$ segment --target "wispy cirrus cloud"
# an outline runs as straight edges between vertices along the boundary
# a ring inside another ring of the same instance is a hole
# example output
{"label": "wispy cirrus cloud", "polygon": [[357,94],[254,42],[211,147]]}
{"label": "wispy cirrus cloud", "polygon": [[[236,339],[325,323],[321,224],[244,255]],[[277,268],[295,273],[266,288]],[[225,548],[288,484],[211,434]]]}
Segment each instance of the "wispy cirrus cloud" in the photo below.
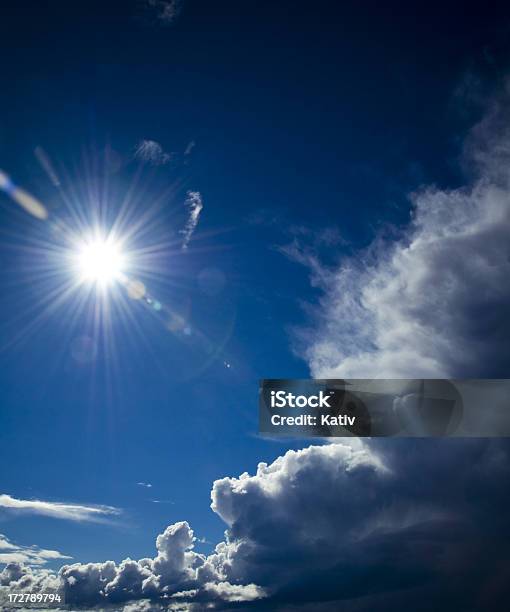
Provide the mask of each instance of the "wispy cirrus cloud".
{"label": "wispy cirrus cloud", "polygon": [[0,534],[0,564],[18,563],[22,563],[26,565],[32,565],[41,566],[52,560],[63,559],[71,559],[72,557],[63,554],[58,551],[41,548],[35,545],[29,546],[18,545],[12,542],[5,536]]}
{"label": "wispy cirrus cloud", "polygon": [[197,191],[188,191],[185,203],[189,211],[189,216],[184,229],[180,232],[184,237],[182,246],[182,250],[186,250],[193,234],[198,224],[200,214],[203,208],[203,204],[201,194]]}
{"label": "wispy cirrus cloud", "polygon": [[114,507],[102,505],[88,505],[74,504],[37,500],[24,500],[15,498],[7,494],[2,494],[0,497],[0,511],[4,510],[8,512],[36,514],[53,518],[82,522],[101,522],[106,519],[120,514],[120,510]]}
{"label": "wispy cirrus cloud", "polygon": [[147,8],[154,12],[157,21],[164,25],[169,25],[175,22],[175,21],[180,15],[182,7],[182,0],[147,0]]}
{"label": "wispy cirrus cloud", "polygon": [[142,139],[137,145],[135,149],[134,158],[144,163],[147,163],[154,166],[160,166],[169,163],[171,159],[171,154],[165,152],[161,144],[156,141],[148,139]]}

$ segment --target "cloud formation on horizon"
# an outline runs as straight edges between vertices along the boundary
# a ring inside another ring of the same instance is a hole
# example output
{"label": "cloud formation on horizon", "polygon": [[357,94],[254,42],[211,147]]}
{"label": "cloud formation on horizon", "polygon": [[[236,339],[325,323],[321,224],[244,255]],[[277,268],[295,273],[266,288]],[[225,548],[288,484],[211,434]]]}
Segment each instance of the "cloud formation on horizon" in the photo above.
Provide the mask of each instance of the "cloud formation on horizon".
{"label": "cloud formation on horizon", "polygon": [[[392,611],[397,593],[401,604],[416,610],[452,608],[474,602],[483,609],[492,610],[506,592],[506,542],[510,534],[505,512],[494,513],[494,507],[508,507],[509,493],[500,485],[510,477],[510,446],[501,441],[445,439],[435,440],[394,439],[311,446],[299,451],[290,451],[270,464],[260,463],[255,474],[217,480],[212,489],[212,508],[227,524],[225,538],[209,556],[194,552],[195,534],[185,520],[171,525],[156,538],[156,556],[144,559],[64,565],[57,576],[45,574],[49,581],[61,581],[67,604],[88,610],[113,605],[119,610],[147,600],[155,611],[186,605],[219,610],[249,605],[255,609],[275,609],[284,604],[296,606],[337,601],[346,610],[366,611],[375,609]],[[37,570],[25,570],[22,565],[11,563],[3,573],[18,578],[2,579],[6,589],[21,590],[21,579],[29,591],[33,580],[39,580]],[[476,493],[476,499],[466,495],[466,489]],[[491,564],[479,563],[489,557]]]}

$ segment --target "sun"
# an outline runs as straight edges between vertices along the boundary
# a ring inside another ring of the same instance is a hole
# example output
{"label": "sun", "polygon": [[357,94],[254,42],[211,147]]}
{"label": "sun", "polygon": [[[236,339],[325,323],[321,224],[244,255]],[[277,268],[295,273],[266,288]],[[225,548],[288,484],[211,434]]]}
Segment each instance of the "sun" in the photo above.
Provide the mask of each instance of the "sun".
{"label": "sun", "polygon": [[124,278],[124,274],[126,263],[126,257],[122,250],[122,244],[110,238],[94,237],[90,239],[86,239],[78,246],[76,254],[76,267],[81,282],[95,283],[100,286],[105,287]]}

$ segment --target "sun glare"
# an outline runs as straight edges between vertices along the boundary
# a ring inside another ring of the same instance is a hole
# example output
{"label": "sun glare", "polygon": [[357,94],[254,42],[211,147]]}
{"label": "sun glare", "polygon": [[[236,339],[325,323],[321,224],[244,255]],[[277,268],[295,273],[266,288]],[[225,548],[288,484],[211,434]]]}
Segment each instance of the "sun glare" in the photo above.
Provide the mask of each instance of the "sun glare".
{"label": "sun glare", "polygon": [[113,282],[122,278],[125,265],[125,258],[121,249],[120,244],[108,239],[96,238],[92,240],[84,242],[79,249],[77,255],[77,262],[78,272],[82,281],[94,282],[103,286],[109,285]]}

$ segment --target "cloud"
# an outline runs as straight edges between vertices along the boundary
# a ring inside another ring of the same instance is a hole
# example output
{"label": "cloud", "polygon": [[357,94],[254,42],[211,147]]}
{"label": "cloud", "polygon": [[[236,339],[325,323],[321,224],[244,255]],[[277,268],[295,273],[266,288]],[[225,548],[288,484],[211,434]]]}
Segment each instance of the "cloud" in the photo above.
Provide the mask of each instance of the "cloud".
{"label": "cloud", "polygon": [[206,567],[206,557],[193,551],[195,538],[192,530],[187,522],[183,521],[169,526],[156,539],[157,555],[153,558],[146,558],[136,561],[128,558],[118,564],[111,561],[100,563],[76,564],[63,566],[59,573],[64,589],[67,603],[79,605],[100,605],[150,599],[156,601],[174,597],[184,602],[209,601],[250,601],[263,596],[263,590],[252,584],[231,584],[220,576],[213,567]]}
{"label": "cloud", "polygon": [[97,505],[89,506],[56,502],[52,502],[37,500],[24,500],[18,499],[6,494],[0,494],[0,510],[4,510],[19,513],[32,513],[54,518],[83,522],[100,522],[106,518],[120,514],[120,510],[111,506]]}
{"label": "cloud", "polygon": [[147,7],[155,12],[156,19],[164,25],[170,25],[179,17],[182,7],[182,0],[147,0]]}
{"label": "cloud", "polygon": [[[8,540],[5,535],[0,534],[0,564],[14,564],[12,563],[41,566],[51,560],[66,559],[72,558],[54,550],[43,549],[36,546],[25,546],[17,545]],[[0,572],[0,585],[1,579],[2,574]]]}
{"label": "cloud", "polygon": [[134,157],[140,161],[155,166],[165,165],[171,161],[171,154],[165,152],[160,144],[153,140],[144,139],[140,141],[136,147]]}
{"label": "cloud", "polygon": [[151,483],[139,482],[137,483],[135,483],[139,486],[147,488],[152,488],[153,485]]}
{"label": "cloud", "polygon": [[[244,474],[237,478],[226,478],[215,482],[212,495],[214,509],[229,526],[225,543],[219,545],[206,562],[220,569],[231,583],[248,579],[262,586],[274,599],[298,602],[357,598],[376,592],[382,600],[385,593],[402,588],[427,588],[432,598],[439,592],[453,600],[480,596],[496,577],[501,581],[506,570],[498,572],[508,554],[498,534],[509,531],[504,514],[494,513],[495,506],[502,508],[509,497],[500,484],[510,474],[509,443],[445,439],[441,440],[383,440],[349,446],[337,444],[288,452],[270,465],[260,464],[255,475]],[[459,590],[458,575],[460,568],[475,581]],[[479,567],[479,560],[490,554],[494,562],[485,570]],[[484,503],[474,503],[468,490],[485,498]],[[465,466],[477,464],[476,473],[466,471]],[[414,599],[409,593],[408,607]],[[366,609],[385,609],[381,605]],[[468,549],[472,557],[465,559]]]}
{"label": "cloud", "polygon": [[[347,612],[384,612],[397,609],[428,610],[500,610],[508,600],[510,579],[508,508],[510,504],[510,441],[503,440],[461,439],[396,439],[352,440],[289,451],[269,464],[260,463],[255,473],[219,479],[212,485],[212,509],[226,523],[225,537],[208,556],[194,551],[195,535],[186,520],[170,525],[157,537],[154,557],[63,565],[57,577],[12,565],[2,573],[4,588],[21,588],[20,581],[60,580],[70,607],[89,610],[109,606],[123,610],[198,609],[343,610]],[[356,259],[345,260],[339,268],[327,268],[313,252],[305,252],[296,242],[287,252],[312,267],[312,280],[324,293],[315,315],[315,328],[309,334],[310,350],[305,353],[315,376],[479,376],[508,371],[508,342],[509,186],[510,136],[502,109],[497,106],[473,132],[466,146],[475,172],[470,186],[450,191],[427,188],[414,195],[414,215],[409,227],[392,243],[380,240]],[[202,207],[199,194],[191,191],[199,204],[192,231]]]}
{"label": "cloud", "polygon": [[411,196],[413,208],[411,221],[396,240],[378,239],[367,249],[343,260],[339,266],[325,266],[314,250],[307,250],[295,242],[284,249],[287,255],[310,268],[313,285],[323,291],[318,305],[309,307],[312,317],[312,326],[297,333],[297,349],[308,362],[315,377],[506,377],[510,366],[510,285],[507,281],[510,274],[510,178],[508,171],[510,144],[509,114],[505,107],[495,105],[484,120],[472,131],[467,141],[465,163],[472,177],[467,186],[448,190],[425,186]]}
{"label": "cloud", "polygon": [[200,193],[196,191],[188,191],[185,203],[189,211],[189,216],[184,229],[179,232],[184,235],[182,249],[186,250],[193,234],[198,224],[200,214],[203,208],[202,198]]}
{"label": "cloud", "polygon": [[[122,612],[158,612],[163,609],[161,605],[153,603],[149,600],[139,600],[133,603],[128,604],[122,608]],[[186,608],[180,608],[184,611],[190,610],[187,606]],[[165,606],[165,610],[171,609]]]}
{"label": "cloud", "polygon": [[48,570],[39,568],[34,569],[22,563],[16,562],[9,562],[0,573],[0,597],[9,592],[17,593],[26,592],[40,592],[46,590],[54,590],[58,589],[61,583],[59,578],[55,574]]}
{"label": "cloud", "polygon": [[148,611],[170,603],[219,610],[247,606],[279,610],[284,604],[296,607],[336,601],[335,608],[360,611],[395,609],[394,602],[407,609],[496,609],[507,589],[508,555],[506,547],[510,532],[504,509],[510,501],[509,488],[502,486],[510,476],[510,444],[500,441],[449,439],[428,440],[380,439],[309,447],[298,451],[289,451],[270,464],[260,463],[255,474],[217,479],[212,488],[212,508],[227,524],[225,538],[209,556],[194,552],[194,533],[186,521],[172,524],[156,538],[156,556],[145,559],[64,565],[59,572],[67,603],[77,609],[129,606],[141,600]]}
{"label": "cloud", "polygon": [[196,145],[196,142],[193,140],[191,140],[187,145],[183,153],[184,157],[190,156],[192,152]]}
{"label": "cloud", "polygon": [[207,599],[218,600],[226,602],[247,602],[261,599],[264,593],[262,589],[254,584],[242,585],[232,584],[226,581],[216,583],[212,582],[204,584],[204,593]]}

